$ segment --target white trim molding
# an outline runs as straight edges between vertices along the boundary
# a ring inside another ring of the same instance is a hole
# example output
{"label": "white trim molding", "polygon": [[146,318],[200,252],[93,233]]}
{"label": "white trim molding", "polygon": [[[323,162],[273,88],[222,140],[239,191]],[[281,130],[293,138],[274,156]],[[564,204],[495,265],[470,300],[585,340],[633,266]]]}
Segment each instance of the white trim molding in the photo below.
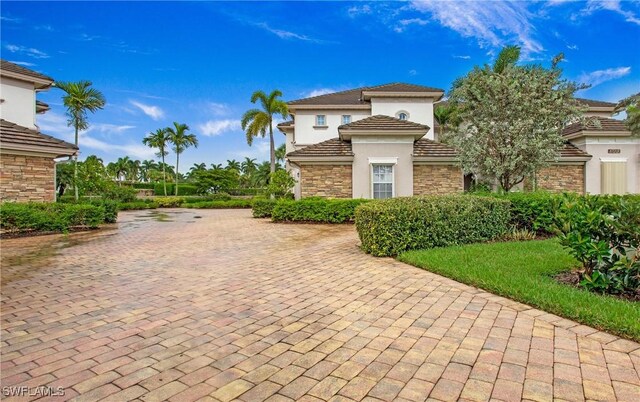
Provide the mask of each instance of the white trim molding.
{"label": "white trim molding", "polygon": [[369,157],[367,162],[371,165],[375,164],[378,165],[396,165],[398,162],[398,157]]}

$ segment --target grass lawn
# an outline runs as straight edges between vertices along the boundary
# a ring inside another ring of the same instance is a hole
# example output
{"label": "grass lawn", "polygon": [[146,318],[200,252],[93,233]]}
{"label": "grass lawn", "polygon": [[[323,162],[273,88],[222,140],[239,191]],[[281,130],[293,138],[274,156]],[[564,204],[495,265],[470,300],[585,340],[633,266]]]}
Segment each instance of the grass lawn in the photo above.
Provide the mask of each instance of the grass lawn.
{"label": "grass lawn", "polygon": [[555,239],[518,242],[487,243],[407,252],[398,256],[399,260],[447,277],[538,308],[569,319],[640,342],[640,303],[629,302],[611,297],[599,295],[558,283],[552,278],[555,274],[569,270],[577,264],[559,244]]}

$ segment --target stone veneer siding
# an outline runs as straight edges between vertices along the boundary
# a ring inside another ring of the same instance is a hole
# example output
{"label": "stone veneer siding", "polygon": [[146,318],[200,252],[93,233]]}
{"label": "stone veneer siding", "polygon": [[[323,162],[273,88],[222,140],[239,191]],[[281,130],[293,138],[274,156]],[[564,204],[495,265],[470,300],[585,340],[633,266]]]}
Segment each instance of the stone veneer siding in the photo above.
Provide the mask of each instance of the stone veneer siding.
{"label": "stone veneer siding", "polygon": [[338,198],[352,198],[352,165],[300,165],[300,181],[301,197],[307,197],[314,196]]}
{"label": "stone veneer siding", "polygon": [[24,156],[20,155],[4,154],[0,154],[0,201],[25,202],[33,201],[44,202],[53,202],[55,199],[55,185],[54,180],[55,164],[53,158],[49,157]]}
{"label": "stone veneer siding", "polygon": [[419,195],[442,194],[458,193],[464,191],[463,175],[460,167],[452,165],[413,165],[413,195]]}
{"label": "stone veneer siding", "polygon": [[[555,192],[561,192],[565,191],[570,192],[584,193],[585,185],[584,179],[585,177],[584,165],[552,165],[540,170],[536,175],[537,189]],[[527,187],[528,183],[525,183],[525,188]]]}

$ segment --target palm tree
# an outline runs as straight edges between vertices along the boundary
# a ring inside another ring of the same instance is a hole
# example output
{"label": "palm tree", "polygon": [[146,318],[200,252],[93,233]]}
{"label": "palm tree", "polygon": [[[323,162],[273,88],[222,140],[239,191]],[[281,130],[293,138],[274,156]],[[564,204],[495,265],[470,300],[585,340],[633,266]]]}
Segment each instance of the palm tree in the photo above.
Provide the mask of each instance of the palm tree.
{"label": "palm tree", "polygon": [[94,163],[103,165],[104,164],[103,159],[98,157],[95,155],[90,155],[85,159],[85,163]]}
{"label": "palm tree", "polygon": [[145,182],[149,182],[150,177],[149,173],[153,170],[157,169],[158,165],[154,160],[143,160],[141,163],[141,172],[140,172],[142,180]]}
{"label": "palm tree", "polygon": [[139,179],[141,168],[141,162],[138,160],[130,160],[128,164],[129,166],[127,180],[128,180],[132,182],[137,182]]}
{"label": "palm tree", "polygon": [[174,127],[169,127],[166,129],[168,134],[169,140],[173,145],[173,150],[176,154],[176,166],[175,195],[178,196],[178,188],[179,160],[180,154],[187,148],[191,146],[198,147],[198,141],[195,134],[187,133],[189,129],[188,125],[180,123],[174,122]]}
{"label": "palm tree", "polygon": [[449,126],[457,124],[456,111],[455,106],[451,104],[437,105],[434,111],[434,117],[437,122],[439,126],[439,140],[442,141],[445,131]]}
{"label": "palm tree", "polygon": [[278,98],[282,96],[282,92],[278,90],[274,90],[268,96],[262,91],[255,91],[251,97],[251,102],[256,103],[259,99],[262,109],[251,109],[244,113],[241,123],[242,129],[246,131],[246,138],[248,145],[252,146],[253,138],[259,136],[264,138],[268,129],[270,144],[270,171],[275,173],[275,165],[276,161],[275,152],[275,147],[273,135],[273,119],[274,115],[280,115],[284,119],[288,118],[289,113],[287,104]]}
{"label": "palm tree", "polygon": [[256,163],[256,159],[254,158],[245,157],[245,159],[241,164],[241,170],[243,175],[249,175],[253,173],[256,169],[257,167]]}
{"label": "palm tree", "polygon": [[258,165],[257,168],[252,177],[253,185],[257,187],[265,187],[269,183],[270,173],[271,175],[270,167],[270,163],[266,161]]}
{"label": "palm tree", "polygon": [[[79,130],[86,130],[89,126],[87,118],[87,112],[95,113],[96,111],[104,108],[106,101],[102,93],[98,89],[91,88],[92,82],[83,80],[76,82],[56,82],[55,86],[61,89],[66,93],[63,97],[63,105],[67,108],[68,126],[73,126],[75,131],[75,144],[78,148]],[[79,198],[78,187],[75,183],[77,179],[77,153],[74,157],[74,192],[76,201]]]}
{"label": "palm tree", "polygon": [[199,172],[205,171],[207,170],[207,166],[206,163],[194,163],[192,167],[189,170],[189,178],[191,178]]}
{"label": "palm tree", "polygon": [[493,72],[498,73],[498,74],[502,73],[507,66],[513,65],[517,63],[520,59],[520,55],[521,49],[519,46],[512,45],[510,46],[505,46],[500,52],[493,66]]}
{"label": "palm tree", "polygon": [[118,181],[120,185],[123,178],[127,178],[130,172],[131,167],[132,163],[131,159],[127,156],[118,158],[118,160],[112,164],[108,164],[112,166],[112,172],[115,176],[116,181]]}
{"label": "palm tree", "polygon": [[241,166],[240,162],[239,162],[234,159],[230,160],[227,160],[227,164],[226,169],[231,170],[235,170],[238,172],[242,171],[241,170]]}
{"label": "palm tree", "polygon": [[284,163],[284,162],[286,155],[286,144],[282,144],[277,148],[275,152],[276,160],[280,162]]}
{"label": "palm tree", "polygon": [[211,169],[216,170],[221,170],[223,169],[222,164],[217,164],[211,163]]}
{"label": "palm tree", "polygon": [[168,153],[167,149],[168,139],[168,134],[167,129],[158,129],[154,132],[150,133],[144,138],[142,142],[146,145],[152,148],[158,149],[157,156],[161,157],[162,162],[161,163],[163,175],[163,179],[164,195],[167,196],[166,177],[166,168],[165,157]]}

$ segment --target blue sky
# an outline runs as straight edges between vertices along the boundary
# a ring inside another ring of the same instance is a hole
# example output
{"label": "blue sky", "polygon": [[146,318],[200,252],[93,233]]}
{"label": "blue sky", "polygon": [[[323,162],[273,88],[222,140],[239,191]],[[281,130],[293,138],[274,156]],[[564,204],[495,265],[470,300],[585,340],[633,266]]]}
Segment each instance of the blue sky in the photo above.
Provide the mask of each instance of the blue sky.
{"label": "blue sky", "polygon": [[[248,98],[255,89],[269,91],[278,87],[287,101],[320,93],[391,82],[409,82],[448,89],[453,80],[469,71],[475,65],[490,62],[504,44],[521,45],[525,62],[547,63],[556,53],[565,52],[564,77],[593,85],[578,95],[613,102],[640,90],[640,1],[578,2],[556,0],[551,2],[459,2],[441,1],[351,2],[107,2],[1,2],[1,57],[62,80],[89,80],[107,96],[107,108],[90,116],[91,128],[80,137],[82,158],[95,153],[108,162],[125,155],[139,159],[154,158],[153,151],[140,144],[145,134],[177,121],[187,123],[200,140],[200,148],[187,150],[181,158],[181,171],[196,162],[217,163],[247,157],[268,160],[268,141],[255,141],[251,148],[247,145],[238,120],[251,105]],[[73,131],[67,127],[59,89],[39,94],[39,99],[51,105],[51,110],[37,119],[42,131],[70,141]],[[283,134],[276,132],[277,143],[284,142]]]}

